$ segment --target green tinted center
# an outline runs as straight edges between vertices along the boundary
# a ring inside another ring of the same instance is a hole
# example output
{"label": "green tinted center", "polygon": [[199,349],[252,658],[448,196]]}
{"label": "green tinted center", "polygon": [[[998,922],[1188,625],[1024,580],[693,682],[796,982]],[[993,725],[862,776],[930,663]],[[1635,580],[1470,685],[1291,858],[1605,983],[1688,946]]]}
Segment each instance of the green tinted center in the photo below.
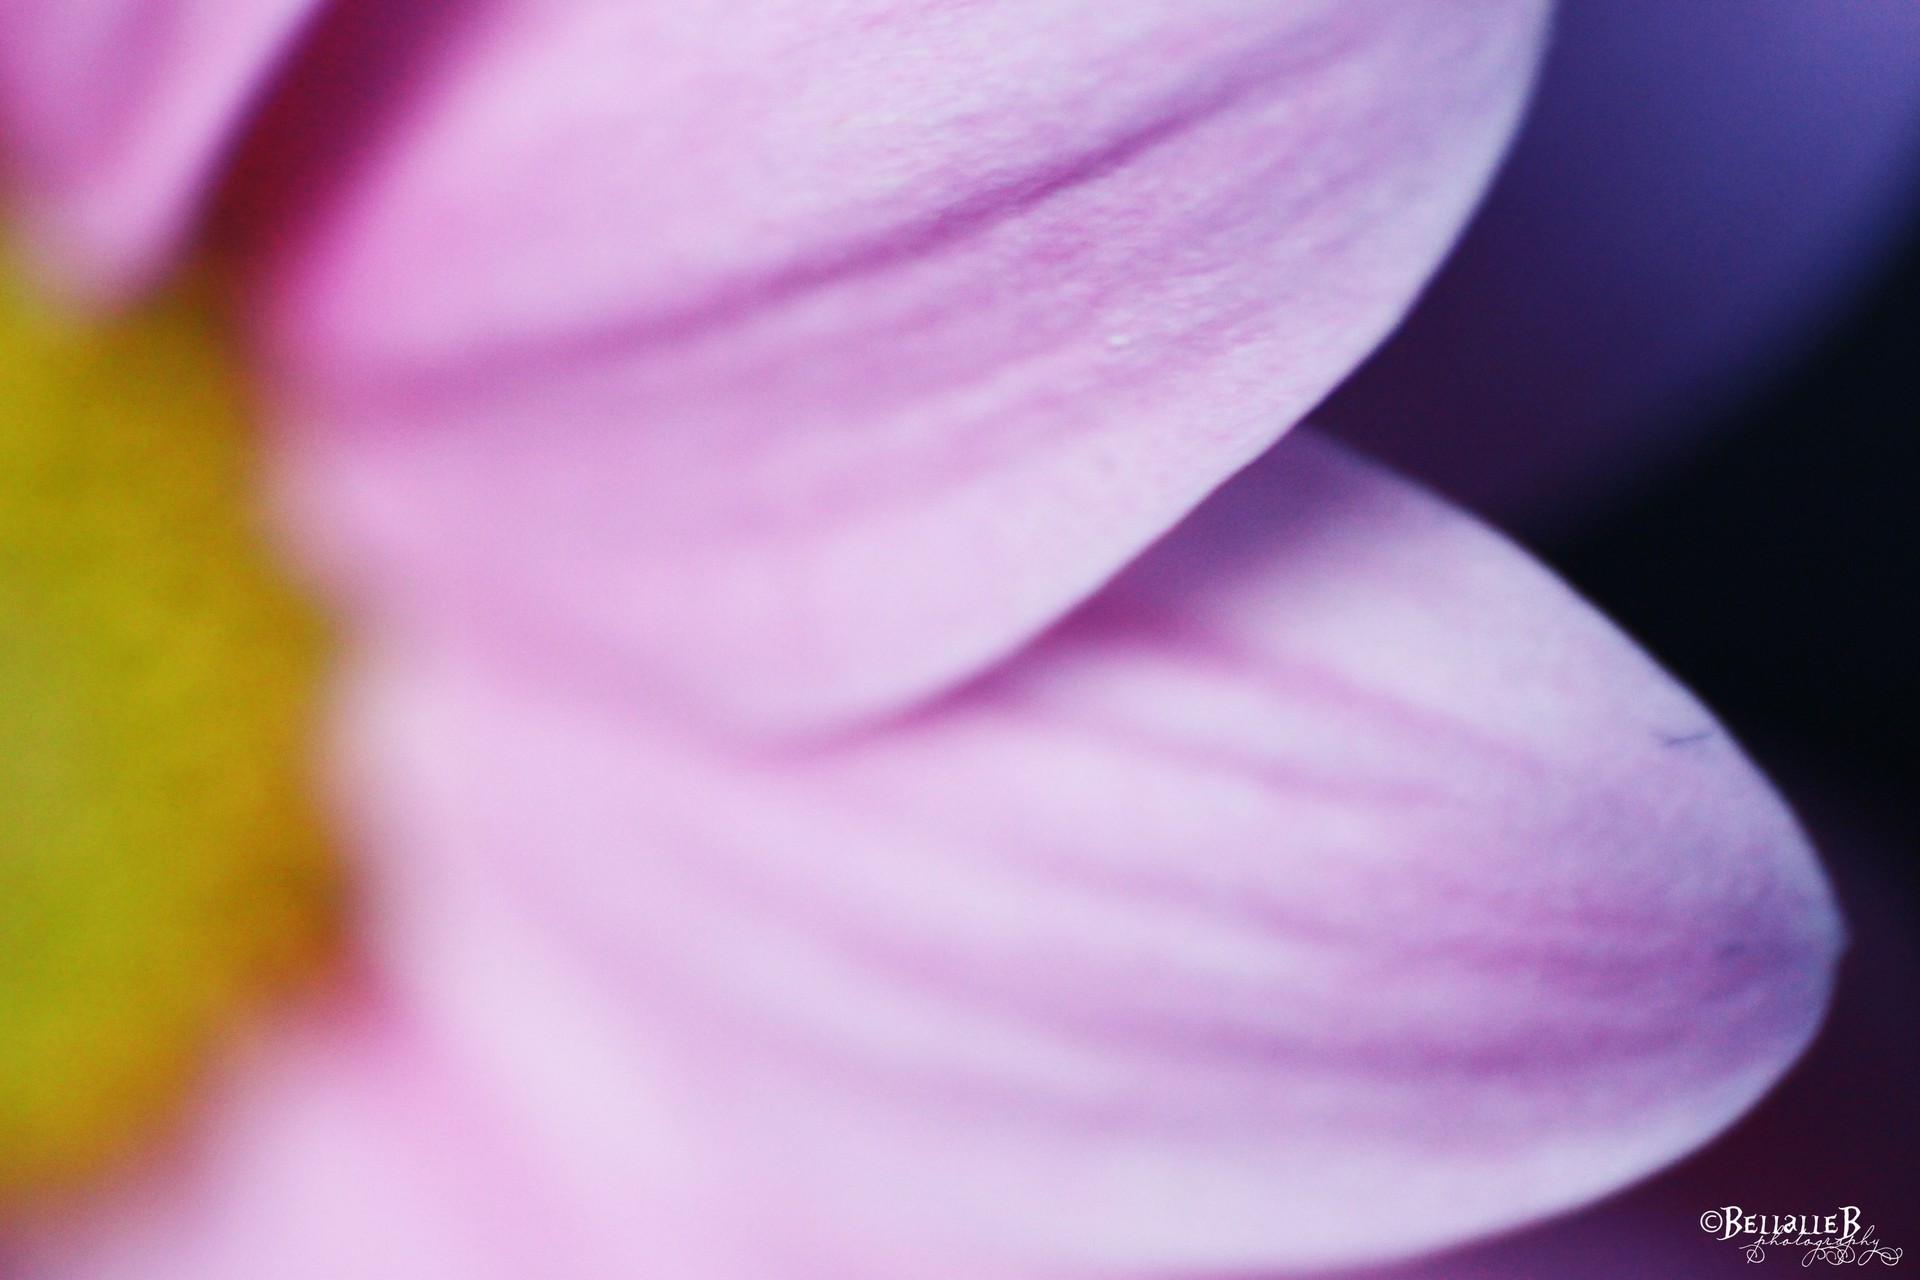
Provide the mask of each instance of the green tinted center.
{"label": "green tinted center", "polygon": [[156,1129],[217,1033],[263,994],[310,970],[325,950],[334,875],[311,805],[312,697],[321,644],[315,620],[277,575],[256,525],[248,402],[204,297],[175,297],[106,327],[72,328],[33,308],[12,276],[0,270],[0,1204],[86,1176]]}

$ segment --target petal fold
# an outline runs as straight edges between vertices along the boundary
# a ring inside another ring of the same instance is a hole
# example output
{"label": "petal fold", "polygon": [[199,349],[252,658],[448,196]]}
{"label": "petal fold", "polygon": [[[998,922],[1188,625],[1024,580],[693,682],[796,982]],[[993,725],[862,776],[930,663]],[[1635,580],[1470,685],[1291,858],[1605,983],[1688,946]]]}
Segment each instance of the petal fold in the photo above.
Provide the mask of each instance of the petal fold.
{"label": "petal fold", "polygon": [[754,728],[807,729],[886,711],[957,680],[1007,652],[1088,593],[1321,398],[1396,321],[1477,198],[1515,120],[1540,44],[1541,0],[999,2],[952,7],[882,0],[827,7],[782,0],[646,4],[500,3],[437,60],[331,203],[261,271],[261,303],[287,398],[295,520],[320,559],[375,611],[467,617],[631,669],[656,697]]}
{"label": "petal fold", "polygon": [[118,299],[153,281],[177,254],[242,122],[306,22],[325,5],[321,0],[8,0],[0,12],[0,168],[19,205],[39,264],[68,289],[96,299]]}

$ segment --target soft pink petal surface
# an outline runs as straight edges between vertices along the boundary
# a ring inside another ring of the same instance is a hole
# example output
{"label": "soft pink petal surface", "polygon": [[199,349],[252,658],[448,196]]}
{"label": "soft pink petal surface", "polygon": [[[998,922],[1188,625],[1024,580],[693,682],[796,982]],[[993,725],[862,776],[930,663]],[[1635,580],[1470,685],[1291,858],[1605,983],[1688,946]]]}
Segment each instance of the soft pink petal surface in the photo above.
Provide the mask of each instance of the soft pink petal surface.
{"label": "soft pink petal surface", "polygon": [[[1920,1205],[1910,1193],[1920,1169],[1920,1100],[1910,1086],[1920,1061],[1920,934],[1916,927],[1916,897],[1909,873],[1917,834],[1911,815],[1892,812],[1833,777],[1791,770],[1784,782],[1808,824],[1842,901],[1851,935],[1833,1009],[1815,1045],[1784,1082],[1728,1135],[1676,1168],[1586,1213],[1405,1268],[1366,1272],[1363,1280],[1505,1280],[1509,1277],[1597,1280],[1647,1276],[1667,1280],[1723,1280],[1792,1272],[1809,1250],[1767,1247],[1764,1267],[1747,1263],[1743,1248],[1752,1238],[1729,1242],[1701,1228],[1702,1211],[1735,1203],[1757,1213],[1825,1213],[1838,1206],[1855,1205],[1889,1249],[1904,1249],[1908,1267],[1920,1232]],[[1853,1266],[1882,1274],[1887,1259],[1861,1259],[1857,1250]]]}
{"label": "soft pink petal surface", "polygon": [[186,1149],[170,1153],[165,1175],[133,1188],[108,1213],[98,1203],[65,1230],[27,1241],[8,1277],[59,1276],[99,1280],[343,1280],[349,1277],[460,1280],[543,1274],[509,1246],[540,1217],[520,1184],[520,1203],[509,1203],[489,1181],[488,1160],[499,1160],[483,1116],[464,1104],[457,1075],[440,1068],[429,1045],[376,1000],[325,1008],[311,1024],[287,1029],[230,1064],[234,1074],[209,1099],[214,1114]]}
{"label": "soft pink petal surface", "polygon": [[[584,667],[535,671],[412,634],[364,658],[349,709],[347,781],[370,863],[375,950],[419,1045],[378,1071],[447,1075],[435,1097],[484,1120],[435,1127],[428,1108],[306,1123],[287,1138],[270,1104],[240,1116],[202,1199],[166,1220],[171,1275],[276,1280],[320,1224],[299,1197],[341,1207],[323,1230],[401,1241],[356,1276],[438,1275],[415,1247],[471,1257],[510,1225],[548,1249],[541,1274],[819,1277],[1143,1275],[1306,1267],[1415,1253],[1580,1204],[1680,1155],[1740,1113],[1801,1049],[1822,1012],[1838,930],[1825,884],[1792,820],[1703,710],[1544,572],[1481,527],[1314,439],[1291,441],[1010,667],[903,721],[827,745],[745,753],[690,741]],[[374,1162],[382,1179],[451,1163],[466,1171],[355,1205],[327,1181],[332,1160]],[[217,1267],[240,1237],[248,1267]]]}
{"label": "soft pink petal surface", "polygon": [[303,537],[366,609],[469,619],[566,652],[593,649],[660,700],[756,727],[806,728],[890,708],[977,669],[1058,616],[1311,407],[1395,321],[1475,200],[1521,105],[1543,19],[1543,2],[1077,0],[937,6],[898,1],[632,4],[502,2],[462,29],[313,220],[264,274],[263,309],[289,408],[287,467]]}
{"label": "soft pink petal surface", "polygon": [[14,190],[38,264],[66,288],[95,297],[118,297],[148,282],[173,260],[249,109],[321,0],[5,0],[0,5],[0,176]]}
{"label": "soft pink petal surface", "polygon": [[1322,418],[1473,507],[1536,530],[1560,527],[1598,505],[1652,463],[1698,439],[1732,398],[1764,389],[1871,278],[1920,195],[1920,6],[1904,0],[1809,4],[1796,0],[1566,0],[1534,113],[1480,216],[1403,331],[1336,397]]}
{"label": "soft pink petal surface", "polygon": [[[1486,531],[1314,440],[1298,440],[1234,488],[1006,671],[911,719],[829,747],[761,755],[702,751],[605,689],[431,655],[389,658],[362,692],[375,828],[394,852],[401,916],[431,928],[453,883],[536,922],[568,988],[599,989],[607,1044],[632,1034],[675,1041],[697,1066],[681,1103],[734,1187],[741,1230],[819,1243],[832,1265],[888,1274],[941,1257],[964,1273],[1144,1273],[1331,1264],[1417,1251],[1559,1210],[1611,1189],[1695,1146],[1741,1112],[1803,1046],[1823,1008],[1837,929],[1824,883],[1796,826],[1708,715],[1553,580]],[[499,1057],[513,1041],[558,1039],[538,1001],[504,1024],[469,990],[476,1057]],[[596,1132],[592,1149],[612,1186],[641,1176],[647,1143]],[[490,929],[474,929],[424,1006],[454,1005]],[[503,1111],[581,1093],[563,1065]]]}

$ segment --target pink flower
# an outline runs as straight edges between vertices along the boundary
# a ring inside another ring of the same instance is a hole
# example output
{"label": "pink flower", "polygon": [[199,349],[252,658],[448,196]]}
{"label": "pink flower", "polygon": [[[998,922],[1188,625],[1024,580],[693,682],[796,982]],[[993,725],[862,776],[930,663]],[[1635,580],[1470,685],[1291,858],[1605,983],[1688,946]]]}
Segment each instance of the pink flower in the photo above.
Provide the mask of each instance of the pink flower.
{"label": "pink flower", "polygon": [[277,511],[352,626],[337,715],[340,792],[367,890],[364,981],[232,1074],[196,1142],[96,1220],[34,1244],[26,1275],[232,1277],[1159,1275],[1311,1268],[1413,1255],[1581,1205],[1689,1151],[1738,1116],[1800,1052],[1822,1013],[1839,930],[1826,886],[1791,818],[1706,712],[1553,578],[1473,520],[1321,439],[1294,438],[1215,492],[1336,385],[1399,318],[1472,207],[1519,113],[1546,17],[1538,0],[718,3],[518,0],[434,10],[122,0],[6,11],[0,101],[21,215],[49,272],[99,300],[136,294],[217,227],[244,265],[243,317],[273,394]]}

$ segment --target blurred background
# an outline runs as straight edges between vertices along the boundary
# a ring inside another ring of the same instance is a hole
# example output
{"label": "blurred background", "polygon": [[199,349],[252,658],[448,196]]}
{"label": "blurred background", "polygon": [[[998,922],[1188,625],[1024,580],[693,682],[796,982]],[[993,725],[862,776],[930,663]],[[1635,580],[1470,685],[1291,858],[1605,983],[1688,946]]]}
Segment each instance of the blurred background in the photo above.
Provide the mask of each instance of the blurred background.
{"label": "blurred background", "polygon": [[[1549,559],[1727,717],[1756,749],[1789,765],[1846,778],[1893,824],[1913,835],[1920,778],[1920,472],[1920,220],[1914,220],[1888,266],[1834,333],[1762,384],[1711,427],[1705,448],[1622,495],[1599,517],[1536,540]],[[1908,844],[1896,860],[1910,890],[1920,866],[1920,850]]]}

